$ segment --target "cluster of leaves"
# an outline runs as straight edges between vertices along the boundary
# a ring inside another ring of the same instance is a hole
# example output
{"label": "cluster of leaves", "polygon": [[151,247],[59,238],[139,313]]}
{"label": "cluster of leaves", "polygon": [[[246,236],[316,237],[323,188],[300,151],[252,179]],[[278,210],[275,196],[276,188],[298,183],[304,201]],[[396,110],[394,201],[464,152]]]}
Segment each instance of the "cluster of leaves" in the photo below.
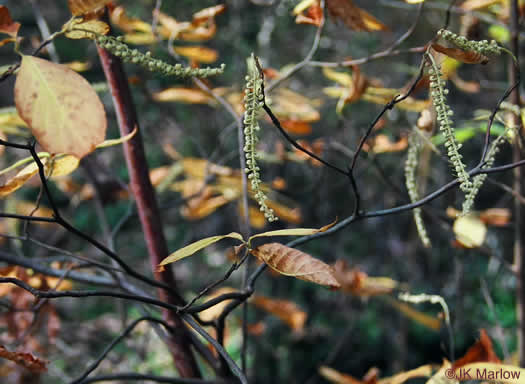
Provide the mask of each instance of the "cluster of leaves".
{"label": "cluster of leaves", "polygon": [[[278,215],[286,223],[297,225],[303,221],[302,212],[288,201],[281,203],[274,199],[275,191],[287,188],[285,179],[275,178],[272,183],[262,183],[257,161],[282,164],[293,162],[319,167],[329,145],[325,139],[291,140],[295,148],[289,151],[281,144],[259,146],[256,136],[259,130],[258,113],[263,105],[275,112],[267,118],[274,123],[277,118],[285,133],[297,136],[314,134],[313,124],[321,119],[322,100],[312,99],[286,88],[279,89],[265,100],[264,78],[278,82],[294,72],[257,66],[253,57],[244,93],[238,88],[214,87],[210,81],[202,87],[171,86],[150,94],[156,102],[180,102],[217,107],[227,102],[235,117],[244,114],[246,170],[253,182],[243,191],[244,171],[213,163],[203,158],[185,157],[168,145],[163,148],[174,163],[150,170],[150,179],[159,192],[168,190],[180,193],[185,201],[179,212],[187,220],[203,220],[231,202],[239,202],[239,216],[247,215],[253,228],[262,229]],[[487,64],[489,54],[499,52],[497,43],[475,42],[445,31],[438,34],[456,47],[448,47],[434,42],[428,45],[427,56],[432,63],[432,70],[413,86],[386,87],[382,80],[366,73],[359,65],[351,64],[339,72],[330,68],[342,64],[323,65],[322,75],[336,85],[324,87],[324,94],[337,100],[336,113],[340,120],[357,103],[395,106],[408,114],[421,114],[410,138],[402,133],[397,140],[379,124],[371,126],[371,137],[366,136],[354,157],[363,149],[372,160],[377,154],[408,151],[406,174],[412,204],[419,199],[418,183],[426,183],[415,171],[420,157],[442,144],[447,148],[470,206],[464,212],[469,211],[485,177],[478,174],[471,183],[459,151],[462,131],[455,130],[448,116],[452,108],[445,96],[444,82],[450,79],[460,90],[472,93],[479,92],[479,83],[461,80],[457,69],[463,64]],[[97,149],[133,140],[136,132],[116,140],[105,140],[107,123],[104,107],[92,85],[69,67],[33,56],[22,54],[14,94],[16,111],[0,112],[0,134],[33,135],[43,150],[20,160],[0,171],[0,175],[11,174],[0,187],[0,197],[11,195],[41,171],[62,190],[85,199],[94,198],[94,190],[76,185],[70,175],[78,168],[80,159]],[[193,13],[191,21],[179,21],[157,9],[153,14],[157,26],[128,15],[125,8],[100,0],[68,0],[73,17],[50,40],[60,37],[91,40],[127,62],[161,74],[185,77],[219,75],[225,68],[200,68],[199,64],[216,62],[219,54],[214,49],[186,43],[209,40],[216,35],[217,26],[215,18],[227,9],[222,4]],[[274,241],[255,246],[254,242],[272,237],[289,236],[316,237],[336,230],[334,223],[321,228],[295,228],[271,230],[244,237],[237,232],[203,238],[175,251],[160,263],[158,272],[166,271],[164,266],[190,256],[224,239],[232,239],[239,243],[233,254],[234,266],[238,267],[250,254],[278,275],[289,276],[364,299],[375,297],[427,329],[438,331],[444,326],[451,328],[447,307],[444,320],[413,308],[417,301],[395,296],[410,287],[389,277],[373,277],[342,260],[330,264],[304,251]],[[414,378],[427,378],[429,384],[444,382],[447,371],[477,367],[493,369],[516,370],[514,366],[502,365],[493,350],[491,341],[483,330],[480,340],[461,359],[439,365],[429,364],[379,380],[378,370],[371,369],[361,380],[325,366],[320,367],[319,374],[334,383],[401,383]],[[358,32],[390,31],[388,26],[350,0],[302,0],[293,11],[297,23],[322,28],[326,14],[349,29]],[[452,208],[446,213],[454,222],[452,228],[457,247],[479,248],[486,242],[487,225],[506,226],[510,220],[509,210],[487,211],[462,216]],[[308,315],[296,302],[257,294],[245,299],[249,304],[278,318],[297,334],[304,333]],[[0,273],[3,277],[13,277],[43,291],[69,289],[71,282],[33,274],[28,270],[11,268]],[[179,55],[189,60],[190,67],[164,62],[129,46],[167,41],[175,58]],[[37,373],[44,371],[46,363],[30,354],[9,351],[0,345],[0,356]],[[17,54],[20,47],[19,24],[12,20],[5,6],[0,6],[0,32],[9,35],[0,45],[14,44]],[[224,300],[199,313],[201,321],[219,324],[233,299]],[[25,306],[24,310],[32,316],[32,296],[24,289],[7,286],[2,295]],[[494,165],[495,155],[511,129],[503,129],[488,151],[484,168]],[[56,336],[58,316],[53,306],[46,302],[50,340]],[[108,36],[110,25],[100,19],[104,6],[109,10],[111,23],[125,33],[119,38]],[[239,291],[224,287],[204,297],[204,303]],[[430,244],[422,223],[421,209],[414,210],[417,227],[424,243]],[[267,324],[260,322],[246,327],[252,335],[263,335]],[[398,102],[398,95],[427,88],[430,96],[422,99],[408,94]],[[263,213],[252,206],[243,213],[242,197],[258,202]],[[17,322],[16,333],[26,332],[32,320]],[[121,187],[116,193],[120,199],[130,199],[129,193]],[[480,5],[468,0],[461,7],[480,10]],[[33,210],[28,215],[51,217],[53,213]],[[442,129],[442,134],[434,135],[434,114]],[[213,336],[227,346],[229,341],[217,332]],[[17,311],[11,310],[7,316],[17,316]],[[406,0],[410,5],[423,2]]]}

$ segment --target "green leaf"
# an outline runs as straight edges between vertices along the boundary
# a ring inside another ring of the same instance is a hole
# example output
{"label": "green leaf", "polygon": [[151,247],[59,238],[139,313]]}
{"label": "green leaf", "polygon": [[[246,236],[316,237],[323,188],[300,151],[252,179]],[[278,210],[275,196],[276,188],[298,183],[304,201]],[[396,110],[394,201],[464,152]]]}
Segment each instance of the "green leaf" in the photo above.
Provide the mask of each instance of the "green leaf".
{"label": "green leaf", "polygon": [[198,251],[204,248],[225,238],[231,238],[239,240],[244,242],[242,235],[236,232],[232,232],[228,234],[220,236],[214,236],[202,239],[178,250],[174,252],[164,259],[159,265],[159,268],[167,264],[172,263],[192,255]]}
{"label": "green leaf", "polygon": [[61,153],[68,154],[81,158],[94,150],[97,145],[104,141],[107,123],[104,108],[96,93],[87,81],[81,76],[64,65],[57,64],[38,58],[30,56],[23,56],[20,70],[17,76],[15,87],[15,102],[20,117],[25,121],[44,150],[53,154]]}
{"label": "green leaf", "polygon": [[314,228],[295,228],[279,230],[270,231],[257,234],[250,237],[248,241],[249,242],[254,238],[260,237],[281,236],[304,236],[311,235],[316,233],[323,232],[334,226],[337,220],[333,222],[318,229]]}

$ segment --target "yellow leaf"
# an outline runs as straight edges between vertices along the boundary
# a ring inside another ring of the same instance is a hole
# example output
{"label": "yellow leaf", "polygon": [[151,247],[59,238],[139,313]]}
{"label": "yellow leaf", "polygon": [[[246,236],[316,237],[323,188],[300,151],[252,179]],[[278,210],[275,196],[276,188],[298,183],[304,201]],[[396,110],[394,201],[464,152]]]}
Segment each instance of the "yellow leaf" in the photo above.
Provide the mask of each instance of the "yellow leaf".
{"label": "yellow leaf", "polygon": [[151,33],[144,33],[138,32],[140,33],[129,33],[124,35],[124,41],[129,44],[140,45],[148,45],[152,44],[156,42],[155,36]]}
{"label": "yellow leaf", "polygon": [[503,3],[507,0],[467,0],[462,3],[460,7],[465,10],[469,10],[469,11],[481,9],[486,8],[492,5]]}
{"label": "yellow leaf", "polygon": [[242,235],[235,232],[228,233],[230,234],[219,236],[214,236],[202,239],[189,245],[182,248],[174,252],[164,259],[159,265],[160,266],[175,262],[179,260],[192,255],[198,251],[225,238],[231,238],[243,241]]}
{"label": "yellow leaf", "polygon": [[257,234],[250,237],[249,241],[254,238],[260,237],[281,236],[305,236],[310,235],[321,232],[324,232],[330,228],[335,225],[336,221],[334,222],[322,227],[318,229],[314,228],[294,228],[278,230],[270,231]]}
{"label": "yellow leaf", "polygon": [[473,214],[468,214],[470,215],[461,216],[456,219],[453,226],[453,230],[456,236],[456,239],[464,246],[468,248],[473,248],[480,247],[483,243],[485,239],[487,231],[486,225],[480,220],[480,218]]}
{"label": "yellow leaf", "polygon": [[71,12],[74,16],[78,16],[89,13],[103,6],[112,0],[68,0],[68,5]]}
{"label": "yellow leaf", "polygon": [[14,126],[27,127],[27,124],[21,119],[16,110],[14,107],[11,107],[0,110],[0,128],[1,130],[3,126]]}
{"label": "yellow leaf", "polygon": [[193,14],[193,24],[197,24],[201,22],[206,21],[211,18],[215,17],[217,15],[222,13],[226,10],[226,6],[224,4],[220,4],[215,6],[205,8]]}
{"label": "yellow leaf", "polygon": [[200,199],[196,205],[191,207],[183,207],[181,211],[182,215],[186,218],[190,220],[198,220],[203,218],[209,215],[214,212],[219,208],[224,205],[230,202],[231,200],[222,195],[217,196],[203,199]]}
{"label": "yellow leaf", "polygon": [[110,28],[108,24],[100,20],[92,19],[84,21],[83,19],[75,19],[69,26],[68,32],[66,32],[65,36],[71,39],[93,39],[97,35],[105,35],[109,32]]}
{"label": "yellow leaf", "polygon": [[261,295],[253,295],[249,302],[258,308],[270,313],[276,316],[289,326],[294,332],[302,331],[307,318],[307,313],[303,311],[293,302],[286,300],[281,300],[269,298]]}
{"label": "yellow leaf", "polygon": [[28,125],[31,129],[33,134],[44,149],[52,154],[57,153],[72,154],[80,159],[92,151],[104,140],[107,122],[104,108],[95,91],[85,79],[67,67],[38,58],[30,56],[23,56],[20,70],[18,74],[15,86],[15,102],[19,115]]}
{"label": "yellow leaf", "polygon": [[323,75],[329,79],[339,84],[344,86],[349,87],[352,85],[353,81],[352,82],[352,77],[349,73],[343,72],[339,72],[327,67],[323,67]]}
{"label": "yellow leaf", "polygon": [[294,15],[298,15],[300,14],[316,2],[318,0],[302,0],[295,6],[292,12]]}
{"label": "yellow leaf", "polygon": [[126,135],[117,139],[112,139],[106,140],[96,146],[97,149],[104,148],[112,146],[121,144],[128,141],[134,137],[138,130],[136,125],[133,130],[133,131]]}
{"label": "yellow leaf", "polygon": [[335,279],[332,267],[321,261],[305,253],[278,243],[268,243],[251,250],[252,254],[265,263],[271,268],[282,275],[289,276],[332,288],[340,288],[339,282]]}
{"label": "yellow leaf", "polygon": [[47,169],[48,168],[48,164],[52,164],[52,172],[51,177],[58,177],[68,175],[78,168],[79,163],[79,159],[74,156],[70,155],[66,155],[54,159],[50,161],[45,163]]}
{"label": "yellow leaf", "polygon": [[424,2],[426,0],[405,0],[406,3],[412,4],[416,4]]}
{"label": "yellow leaf", "polygon": [[175,47],[173,48],[175,52],[190,59],[203,63],[212,63],[216,61],[218,57],[218,53],[213,49],[208,48],[200,46],[185,46],[183,47]]}
{"label": "yellow leaf", "polygon": [[0,186],[0,197],[4,197],[12,193],[18,189],[33,176],[38,173],[38,167],[36,163],[32,163],[25,167],[13,177],[7,181],[4,185]]}
{"label": "yellow leaf", "polygon": [[454,372],[451,372],[451,365],[449,361],[445,360],[440,368],[425,384],[458,384],[459,382],[450,374]]}
{"label": "yellow leaf", "polygon": [[[216,320],[232,300],[223,300],[215,305],[201,312],[199,312],[199,316],[202,320],[207,322]],[[205,296],[204,301],[205,302],[222,295],[229,293],[236,292],[236,290],[230,287],[223,287],[216,290],[213,294]]]}
{"label": "yellow leaf", "polygon": [[71,62],[63,64],[65,65],[76,72],[84,72],[90,69],[91,69],[92,65],[90,62],[73,61]]}
{"label": "yellow leaf", "polygon": [[428,328],[436,331],[440,330],[442,324],[441,320],[437,318],[424,313],[419,311],[415,309],[411,306],[405,303],[401,302],[397,300],[390,299],[386,301],[402,313],[402,314],[420,324]]}
{"label": "yellow leaf", "polygon": [[181,102],[191,104],[211,104],[215,101],[210,95],[203,91],[198,89],[179,87],[173,87],[154,93],[152,96],[155,101],[162,102]]}
{"label": "yellow leaf", "polygon": [[432,365],[428,364],[427,365],[421,366],[417,368],[404,372],[402,372],[390,377],[381,379],[378,382],[378,384],[401,384],[409,380],[414,378],[425,377],[429,377],[432,375],[433,369]]}
{"label": "yellow leaf", "polygon": [[311,99],[287,89],[279,89],[276,95],[272,97],[272,110],[280,119],[287,120],[293,120],[300,121],[304,123],[309,123],[318,121],[320,118],[320,113],[314,108],[320,105],[320,101],[315,99]]}
{"label": "yellow leaf", "polygon": [[144,34],[152,35],[152,26],[149,24],[137,18],[131,18],[127,15],[124,6],[116,6],[111,12],[110,18],[113,25],[116,25],[124,31],[129,33],[136,32],[141,32]]}

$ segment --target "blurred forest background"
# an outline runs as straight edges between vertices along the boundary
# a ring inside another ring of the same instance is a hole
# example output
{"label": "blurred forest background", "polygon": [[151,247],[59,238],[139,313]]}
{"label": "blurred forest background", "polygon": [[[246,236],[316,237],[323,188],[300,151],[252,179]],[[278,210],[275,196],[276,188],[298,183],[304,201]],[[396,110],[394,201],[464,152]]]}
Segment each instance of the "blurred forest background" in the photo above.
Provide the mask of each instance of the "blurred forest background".
{"label": "blurred forest background", "polygon": [[[432,247],[423,247],[411,212],[361,220],[329,236],[310,241],[298,248],[327,263],[345,262],[354,279],[344,290],[332,291],[307,282],[274,274],[268,268],[256,283],[256,296],[248,306],[248,376],[253,383],[283,382],[300,383],[327,382],[317,370],[324,365],[361,379],[375,366],[383,377],[429,363],[458,358],[479,338],[480,329],[486,330],[500,359],[511,362],[516,352],[516,278],[512,272],[513,220],[512,172],[491,175],[479,193],[474,210],[482,213],[481,225],[487,229],[480,242],[467,247],[455,238],[453,209],[461,210],[462,193],[454,188],[425,206],[423,215]],[[313,59],[266,93],[270,106],[291,136],[345,170],[369,124],[393,96],[404,91],[418,73],[425,46],[444,24],[449,1],[427,0],[420,12],[420,5],[397,0],[353,1],[386,27],[376,31],[352,31],[344,21],[328,14]],[[237,126],[233,115],[192,81],[155,76],[137,66],[126,64],[145,144],[148,163],[157,192],[170,253],[203,237],[243,231]],[[140,44],[135,47],[167,61],[204,66],[226,64],[225,73],[202,81],[241,115],[246,60],[253,51],[264,66],[267,86],[306,58],[315,40],[318,26],[298,23],[293,12],[299,1],[122,0],[113,4],[128,16],[152,25],[154,8],[182,23],[204,8],[224,4],[226,9],[212,18],[217,30],[205,42],[180,38],[152,40],[123,16],[113,19],[114,32]],[[268,119],[262,116],[259,147],[263,181],[267,183],[270,202],[280,220],[270,225],[263,220],[255,201],[250,201],[250,233],[290,227],[316,228],[352,215],[354,200],[348,179],[292,148]],[[76,172],[48,183],[61,211],[79,229],[110,246],[137,270],[151,273],[137,211],[127,191],[128,176],[121,146],[100,149],[84,159]],[[52,310],[41,314],[41,325],[20,313],[18,335],[2,320],[2,345],[25,347],[50,361],[48,372],[38,379],[43,383],[68,383],[126,324],[140,313],[138,305],[107,298],[54,299]],[[432,110],[426,86],[417,88],[405,108],[394,108],[383,116],[365,146],[354,175],[360,188],[362,210],[373,211],[409,203],[404,174],[408,133]],[[465,161],[470,168],[479,161],[488,114],[508,86],[508,58],[496,57],[486,65],[464,65],[443,56],[439,58],[448,71],[449,100],[462,141]],[[45,264],[73,262],[68,251],[89,260],[105,261],[101,253],[59,226],[32,224],[10,219],[0,219],[0,260],[22,256]],[[150,327],[143,323],[105,359],[97,372],[136,371],[166,375],[175,372],[169,353]],[[110,96],[93,41],[59,38],[43,53],[44,57],[74,64],[98,91],[109,116],[108,138],[119,137]],[[172,266],[181,292],[188,300],[205,287],[223,276],[233,261],[231,243],[224,241]],[[504,45],[508,43],[508,1],[492,1],[489,6],[467,8],[459,0],[451,12],[449,29],[476,39],[497,39]],[[21,25],[22,51],[29,53],[42,41],[38,20],[41,16],[53,33],[71,17],[65,1],[6,1],[2,2]],[[427,125],[421,132],[440,154],[428,144],[423,151],[419,171],[422,197],[453,179],[437,129]],[[32,181],[0,201],[1,211],[28,214],[39,198],[39,181]],[[396,298],[400,291],[441,295],[450,309],[453,347],[440,305],[403,303]],[[225,346],[236,362],[240,360],[243,310],[240,306],[228,319]],[[403,50],[353,67],[329,64],[366,57],[390,48],[417,21],[412,34],[395,49]],[[0,119],[12,112],[14,76],[0,84]],[[345,100],[344,89],[350,85],[360,75],[377,93]],[[0,122],[0,132],[22,143],[29,134],[23,125]],[[17,60],[17,55],[4,45],[0,57],[1,72]],[[242,268],[221,285],[219,292],[242,286]],[[23,157],[14,149],[6,149],[0,158],[1,169]],[[495,164],[512,162],[511,145],[504,143]],[[14,382],[28,383],[37,379],[22,378],[4,364],[3,374]],[[503,112],[492,127],[497,134],[510,121]],[[16,306],[31,302],[31,295],[16,297]],[[38,215],[49,214],[43,197]],[[2,291],[4,307],[14,298]],[[249,272],[257,266],[254,258],[249,259]],[[215,317],[214,306],[202,316]],[[77,290],[84,285],[67,281]],[[157,28],[167,26],[160,17]],[[368,278],[368,292],[362,284]]]}

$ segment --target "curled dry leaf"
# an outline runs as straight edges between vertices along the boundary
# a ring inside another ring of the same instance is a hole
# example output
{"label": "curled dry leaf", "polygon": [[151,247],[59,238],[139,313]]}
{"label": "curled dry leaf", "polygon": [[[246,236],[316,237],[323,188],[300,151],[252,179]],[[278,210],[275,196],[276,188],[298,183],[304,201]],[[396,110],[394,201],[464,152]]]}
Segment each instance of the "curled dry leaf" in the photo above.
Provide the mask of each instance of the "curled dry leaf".
{"label": "curled dry leaf", "polygon": [[22,366],[34,373],[41,373],[47,371],[47,362],[43,360],[36,357],[29,353],[17,352],[12,352],[7,350],[4,346],[0,345],[0,357],[14,362],[18,365]]}
{"label": "curled dry leaf", "polygon": [[70,154],[80,158],[94,150],[97,145],[104,141],[107,123],[104,108],[97,94],[84,78],[64,65],[57,64],[38,58],[30,56],[23,56],[20,70],[17,76],[15,87],[15,102],[20,117],[27,123],[35,137],[44,149],[52,154],[61,153]]}
{"label": "curled dry leaf", "polygon": [[274,299],[259,295],[254,295],[250,301],[250,303],[259,308],[276,316],[289,326],[294,332],[302,331],[307,318],[307,313],[303,311],[293,302],[285,300]]}
{"label": "curled dry leaf", "polygon": [[369,143],[365,143],[363,148],[366,152],[371,151],[375,153],[380,153],[397,152],[402,151],[406,149],[408,145],[408,137],[403,137],[396,142],[392,142],[388,136],[383,134],[379,134]]}
{"label": "curled dry leaf", "polygon": [[250,252],[259,259],[264,262],[274,270],[280,274],[293,277],[332,288],[339,288],[341,284],[335,279],[333,268],[321,261],[299,250],[277,243],[270,243],[259,246]]}
{"label": "curled dry leaf", "polygon": [[389,294],[400,285],[398,282],[389,278],[383,277],[370,277],[364,272],[356,268],[349,268],[345,260],[339,260],[333,265],[334,275],[341,285],[341,290],[354,295],[365,297]]}
{"label": "curled dry leaf", "polygon": [[[314,0],[313,2],[308,0],[308,3],[302,2],[308,5],[307,9],[299,3],[294,10],[294,14],[296,14],[295,22],[298,24],[308,24],[316,26],[320,26],[321,22],[323,18],[323,11],[320,5],[319,0]],[[296,12],[296,10],[300,10],[300,12]],[[306,13],[305,15],[304,10]]]}
{"label": "curled dry leaf", "polygon": [[38,167],[36,163],[31,163],[20,171],[13,177],[7,180],[6,183],[0,186],[0,197],[4,197],[16,191],[26,182],[32,177],[38,173]]}
{"label": "curled dry leaf", "polygon": [[456,369],[470,363],[481,362],[490,362],[501,363],[501,362],[495,353],[493,349],[492,342],[484,329],[480,329],[480,339],[473,345],[468,349],[464,356],[455,361],[452,366],[452,369]]}
{"label": "curled dry leaf", "polygon": [[325,366],[320,366],[318,370],[320,375],[327,380],[332,383],[337,384],[362,384],[361,380],[358,379],[350,375],[342,373],[332,368]]}
{"label": "curled dry leaf", "polygon": [[5,5],[0,5],[0,32],[8,35],[12,37],[12,38],[16,38],[19,29],[21,25],[18,22],[14,22],[11,17],[8,9]]}
{"label": "curled dry leaf", "polygon": [[472,51],[466,51],[461,49],[455,48],[450,48],[437,44],[432,44],[431,46],[434,50],[452,58],[467,64],[487,64],[489,60],[485,55]]}
{"label": "curled dry leaf", "polygon": [[358,31],[384,31],[390,29],[369,13],[358,7],[350,0],[326,0],[326,6],[330,15],[335,19],[339,19],[350,29]]}
{"label": "curled dry leaf", "polygon": [[102,7],[112,0],[68,0],[68,5],[71,12],[74,16],[78,16],[90,13]]}

